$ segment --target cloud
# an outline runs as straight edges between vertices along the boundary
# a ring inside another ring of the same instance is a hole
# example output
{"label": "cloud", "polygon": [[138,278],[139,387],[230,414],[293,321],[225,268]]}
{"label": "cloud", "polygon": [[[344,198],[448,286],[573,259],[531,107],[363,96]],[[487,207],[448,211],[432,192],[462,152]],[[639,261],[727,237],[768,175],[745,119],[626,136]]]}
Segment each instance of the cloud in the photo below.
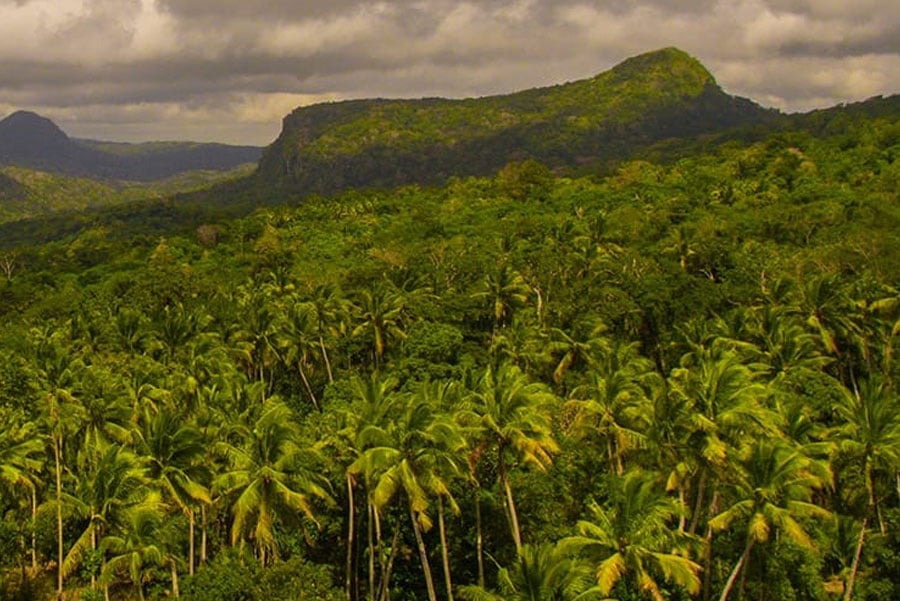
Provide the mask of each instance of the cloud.
{"label": "cloud", "polygon": [[51,116],[73,135],[117,139],[156,139],[163,136],[264,144],[276,137],[282,116],[297,105],[328,99],[374,96],[471,96],[504,92],[591,76],[632,55],[665,46],[679,46],[703,60],[726,90],[792,111],[898,91],[900,81],[900,4],[871,0],[615,0],[599,3],[586,0],[398,0],[371,2],[351,0],[0,0],[0,108],[29,108]]}

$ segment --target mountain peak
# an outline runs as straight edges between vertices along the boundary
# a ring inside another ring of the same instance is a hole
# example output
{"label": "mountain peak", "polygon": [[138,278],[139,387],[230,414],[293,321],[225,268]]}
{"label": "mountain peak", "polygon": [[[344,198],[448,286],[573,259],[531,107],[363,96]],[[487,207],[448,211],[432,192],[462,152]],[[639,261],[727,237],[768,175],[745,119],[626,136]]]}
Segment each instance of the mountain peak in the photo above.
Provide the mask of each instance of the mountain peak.
{"label": "mountain peak", "polygon": [[671,81],[676,80],[693,88],[703,88],[707,86],[718,87],[715,78],[710,72],[699,60],[688,53],[675,47],[667,47],[628,58],[616,66],[608,73],[617,80],[656,78],[664,78]]}
{"label": "mountain peak", "polygon": [[51,142],[68,141],[68,136],[51,120],[31,111],[21,110],[10,114],[0,122],[0,134],[5,139],[19,143],[30,140],[31,142],[40,141],[44,143]]}

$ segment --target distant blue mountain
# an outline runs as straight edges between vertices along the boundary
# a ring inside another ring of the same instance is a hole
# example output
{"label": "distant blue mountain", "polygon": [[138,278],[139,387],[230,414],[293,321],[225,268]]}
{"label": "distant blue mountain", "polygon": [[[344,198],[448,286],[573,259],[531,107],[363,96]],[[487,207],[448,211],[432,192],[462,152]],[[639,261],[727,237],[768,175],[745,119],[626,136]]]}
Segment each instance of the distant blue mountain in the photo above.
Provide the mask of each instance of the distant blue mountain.
{"label": "distant blue mountain", "polygon": [[0,121],[0,166],[15,166],[105,180],[152,181],[165,179],[183,172],[201,170],[229,170],[239,165],[258,161],[263,151],[259,147],[187,142],[154,142],[143,144],[124,144],[72,139],[49,119],[28,111],[18,111]]}

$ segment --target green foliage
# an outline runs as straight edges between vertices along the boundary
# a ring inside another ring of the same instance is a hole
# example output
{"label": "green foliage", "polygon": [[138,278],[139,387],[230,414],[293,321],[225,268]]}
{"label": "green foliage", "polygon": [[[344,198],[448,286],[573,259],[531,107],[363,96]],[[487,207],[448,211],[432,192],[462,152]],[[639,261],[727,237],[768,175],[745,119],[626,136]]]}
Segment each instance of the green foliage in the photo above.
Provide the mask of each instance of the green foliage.
{"label": "green foliage", "polygon": [[[94,595],[108,585],[112,599],[173,596],[176,581],[187,599],[375,598],[420,599],[454,590],[516,598],[547,589],[564,598],[584,592],[560,574],[581,574],[581,564],[554,544],[569,536],[567,551],[583,550],[593,584],[619,599],[713,597],[816,600],[855,582],[855,596],[890,598],[896,578],[897,377],[900,210],[888,175],[895,170],[897,113],[880,103],[814,116],[773,136],[760,129],[745,141],[713,139],[668,163],[649,156],[571,178],[520,156],[505,158],[487,178],[456,178],[446,186],[348,192],[330,197],[270,197],[250,215],[233,218],[180,205],[150,204],[81,216],[54,238],[46,221],[5,230],[0,265],[0,493],[4,593],[49,598],[61,563],[63,593]],[[605,97],[606,84],[642,89],[628,71],[659,70],[639,61],[593,83],[517,96],[521,120],[573,92],[605,98],[624,120],[632,108]],[[414,106],[364,102],[319,106],[322,133],[377,108],[389,127],[395,110],[417,123]],[[660,62],[685,71],[681,88],[657,90],[664,102],[708,88],[709,78],[676,52]],[[236,185],[204,193],[231,208],[254,203],[250,189]]]}
{"label": "green foliage", "polygon": [[186,579],[182,591],[182,598],[186,601],[255,601],[259,598],[257,592],[257,585],[258,575],[256,570],[237,558],[234,554],[222,554],[217,560],[199,569],[195,575]]}

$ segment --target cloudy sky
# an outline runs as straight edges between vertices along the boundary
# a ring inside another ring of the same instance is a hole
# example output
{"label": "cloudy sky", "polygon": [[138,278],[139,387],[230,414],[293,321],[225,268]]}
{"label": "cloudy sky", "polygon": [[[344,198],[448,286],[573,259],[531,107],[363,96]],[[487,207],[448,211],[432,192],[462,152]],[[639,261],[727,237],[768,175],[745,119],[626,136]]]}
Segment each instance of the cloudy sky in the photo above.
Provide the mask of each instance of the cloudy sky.
{"label": "cloudy sky", "polygon": [[893,0],[394,0],[387,2],[352,0],[0,0],[0,117],[23,107],[53,118],[72,136],[125,141],[185,139],[266,145],[276,137],[283,116],[296,106],[327,100],[364,97],[478,96],[590,77],[637,53],[674,45],[701,59],[728,92],[752,98],[765,105],[795,112],[900,91],[900,2]]}

